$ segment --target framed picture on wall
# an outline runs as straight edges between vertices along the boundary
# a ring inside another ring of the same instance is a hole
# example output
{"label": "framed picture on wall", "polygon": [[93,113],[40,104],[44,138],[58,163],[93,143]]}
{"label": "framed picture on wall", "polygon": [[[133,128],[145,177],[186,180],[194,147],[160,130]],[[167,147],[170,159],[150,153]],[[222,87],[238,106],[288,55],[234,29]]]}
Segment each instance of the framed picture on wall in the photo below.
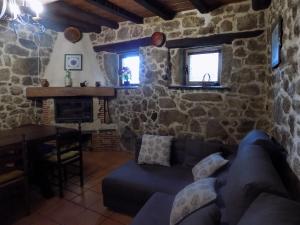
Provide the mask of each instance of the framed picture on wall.
{"label": "framed picture on wall", "polygon": [[281,61],[281,57],[280,55],[282,43],[282,19],[281,17],[277,19],[277,20],[273,26],[272,29],[272,34],[271,39],[272,37],[271,48],[271,65],[273,69],[279,66],[279,65]]}
{"label": "framed picture on wall", "polygon": [[68,70],[72,71],[76,70],[81,71],[82,69],[82,54],[65,54],[65,60],[64,64],[65,70]]}

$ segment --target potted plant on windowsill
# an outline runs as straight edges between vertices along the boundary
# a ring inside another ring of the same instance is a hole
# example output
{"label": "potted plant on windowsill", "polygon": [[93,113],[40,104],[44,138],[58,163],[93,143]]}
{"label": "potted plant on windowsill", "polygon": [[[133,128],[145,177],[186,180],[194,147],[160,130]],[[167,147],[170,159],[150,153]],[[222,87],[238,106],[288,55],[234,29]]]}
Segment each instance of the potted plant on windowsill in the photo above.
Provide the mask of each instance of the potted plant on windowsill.
{"label": "potted plant on windowsill", "polygon": [[120,76],[122,84],[122,85],[127,86],[131,85],[130,84],[131,76],[131,72],[129,68],[127,67],[123,67],[120,72]]}

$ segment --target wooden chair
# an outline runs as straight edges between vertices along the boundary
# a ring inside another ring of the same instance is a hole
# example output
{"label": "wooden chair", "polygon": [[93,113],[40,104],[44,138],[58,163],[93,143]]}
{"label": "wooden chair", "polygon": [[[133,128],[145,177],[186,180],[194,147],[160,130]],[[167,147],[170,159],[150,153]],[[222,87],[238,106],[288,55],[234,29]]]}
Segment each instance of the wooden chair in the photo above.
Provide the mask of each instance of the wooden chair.
{"label": "wooden chair", "polygon": [[6,195],[9,195],[9,193],[12,189],[13,186],[17,186],[16,187],[24,185],[22,189],[25,193],[25,203],[27,214],[30,214],[30,194],[28,178],[28,172],[27,149],[27,144],[24,137],[21,138],[23,139],[18,141],[14,140],[7,140],[7,144],[0,146],[0,191]]}
{"label": "wooden chair", "polygon": [[52,167],[57,171],[58,184],[60,197],[64,197],[63,189],[66,182],[68,178],[68,172],[70,172],[67,167],[75,167],[79,169],[79,173],[71,173],[80,176],[80,184],[82,188],[84,184],[83,169],[82,144],[81,137],[81,126],[79,123],[79,128],[77,132],[72,132],[65,134],[61,134],[58,127],[57,129],[55,150],[46,156],[46,160],[50,165]]}

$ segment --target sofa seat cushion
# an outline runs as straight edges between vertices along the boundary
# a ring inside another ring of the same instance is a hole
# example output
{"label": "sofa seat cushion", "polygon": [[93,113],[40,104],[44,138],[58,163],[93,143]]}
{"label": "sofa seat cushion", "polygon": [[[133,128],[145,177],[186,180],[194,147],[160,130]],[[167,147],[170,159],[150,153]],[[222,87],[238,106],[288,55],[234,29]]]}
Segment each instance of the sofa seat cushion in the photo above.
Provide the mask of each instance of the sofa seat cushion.
{"label": "sofa seat cushion", "polygon": [[287,196],[287,192],[278,174],[272,164],[269,154],[259,146],[253,145],[247,145],[240,149],[232,165],[229,170],[227,182],[223,192],[223,198],[225,206],[224,213],[222,216],[222,222],[228,223],[230,225],[236,225],[243,214],[252,202],[263,192],[272,193],[284,196]]}
{"label": "sofa seat cushion", "polygon": [[239,222],[238,225],[253,225],[257,224],[270,225],[300,225],[300,204],[291,200],[274,195],[263,193],[252,203]]}
{"label": "sofa seat cushion", "polygon": [[156,165],[139,165],[132,161],[128,162],[105,177],[102,183],[102,188],[104,200],[104,204],[109,199],[114,199],[120,203],[132,203],[141,208],[154,192],[159,192],[175,194],[187,185],[193,182],[193,177],[190,169],[179,166],[168,167]]}
{"label": "sofa seat cushion", "polygon": [[136,195],[136,191],[149,192],[147,193],[161,192],[166,193],[175,194],[187,185],[193,182],[193,178],[191,170],[180,166],[167,167],[156,165],[139,165],[131,160],[116,170],[111,173],[104,179],[104,183],[108,183],[111,182],[117,184],[118,182],[120,188],[122,187],[126,189],[134,189]]}
{"label": "sofa seat cushion", "polygon": [[[131,225],[170,225],[170,215],[173,203],[175,197],[172,195],[161,193],[155,193],[144,206],[139,212],[134,219]],[[178,225],[214,225],[218,224],[220,218],[220,214],[218,209],[215,204],[211,204],[207,206],[197,210],[178,223]]]}
{"label": "sofa seat cushion", "polygon": [[174,196],[172,195],[161,193],[155,193],[147,202],[139,212],[134,219],[132,223],[132,225],[169,225],[170,223],[170,215],[174,198]]}

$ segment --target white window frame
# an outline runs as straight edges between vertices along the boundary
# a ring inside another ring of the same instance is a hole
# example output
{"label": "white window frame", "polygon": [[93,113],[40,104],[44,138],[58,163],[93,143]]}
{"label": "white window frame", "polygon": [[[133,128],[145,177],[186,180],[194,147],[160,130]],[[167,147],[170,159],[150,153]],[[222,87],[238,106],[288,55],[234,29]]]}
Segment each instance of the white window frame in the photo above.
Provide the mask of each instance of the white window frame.
{"label": "white window frame", "polygon": [[[215,46],[213,47],[201,47],[185,49],[185,73],[186,85],[193,86],[220,86],[222,69],[222,46]],[[218,70],[218,81],[216,82],[203,81],[199,81],[195,82],[196,81],[190,81],[189,76],[190,59],[190,55],[203,54],[207,54],[210,53],[219,53]]]}

